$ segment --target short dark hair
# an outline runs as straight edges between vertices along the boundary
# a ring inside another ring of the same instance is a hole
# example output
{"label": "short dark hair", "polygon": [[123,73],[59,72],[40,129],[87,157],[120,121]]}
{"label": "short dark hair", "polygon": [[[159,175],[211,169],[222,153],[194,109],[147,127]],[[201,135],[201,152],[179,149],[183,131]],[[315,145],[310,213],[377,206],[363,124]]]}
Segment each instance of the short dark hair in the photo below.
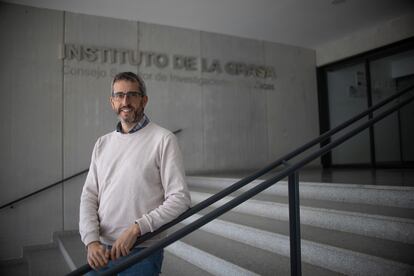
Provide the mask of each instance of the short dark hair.
{"label": "short dark hair", "polygon": [[111,93],[113,93],[113,86],[116,81],[123,80],[134,82],[137,82],[139,85],[140,91],[142,92],[143,96],[146,96],[147,95],[146,90],[146,86],[144,81],[142,78],[142,77],[135,73],[131,72],[121,72],[114,76],[111,87]]}

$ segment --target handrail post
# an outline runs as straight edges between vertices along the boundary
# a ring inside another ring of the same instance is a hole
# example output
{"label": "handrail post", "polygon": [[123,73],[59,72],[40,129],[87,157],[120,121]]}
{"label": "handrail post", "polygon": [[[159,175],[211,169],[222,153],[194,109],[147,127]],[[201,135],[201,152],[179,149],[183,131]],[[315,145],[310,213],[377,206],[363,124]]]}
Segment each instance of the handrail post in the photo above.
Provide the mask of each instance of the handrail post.
{"label": "handrail post", "polygon": [[297,171],[296,171],[289,175],[288,180],[288,186],[289,208],[289,218],[290,240],[290,255],[291,271],[291,275],[296,276],[301,276],[301,248],[300,225],[300,215],[299,192],[299,175]]}

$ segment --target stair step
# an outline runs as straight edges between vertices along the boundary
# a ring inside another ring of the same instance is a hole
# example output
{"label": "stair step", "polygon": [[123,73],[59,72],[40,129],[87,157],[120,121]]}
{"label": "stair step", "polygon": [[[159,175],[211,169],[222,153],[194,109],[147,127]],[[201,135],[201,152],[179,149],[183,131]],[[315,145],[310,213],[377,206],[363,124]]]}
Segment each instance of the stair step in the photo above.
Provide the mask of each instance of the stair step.
{"label": "stair step", "polygon": [[[344,274],[377,275],[409,275],[414,273],[414,268],[413,266],[385,259],[335,247],[304,240],[302,240],[302,262]],[[288,236],[273,233],[238,224],[228,222],[218,219],[203,226],[201,229],[212,234],[241,243],[287,257],[289,256],[289,240]],[[188,224],[200,217],[199,215],[196,215],[183,221],[183,224]]]}
{"label": "stair step", "polygon": [[31,275],[36,276],[36,275],[47,276],[64,275],[71,271],[66,263],[57,245],[53,244],[48,245],[34,246],[24,248],[24,256],[28,261],[29,270]]}
{"label": "stair step", "polygon": [[219,258],[215,256],[197,248],[180,241],[177,241],[165,249],[170,253],[180,258],[181,258],[203,270],[208,272],[214,275],[220,275],[224,276],[231,275],[236,275],[253,276],[257,274],[243,268],[234,264]]}
{"label": "stair step", "polygon": [[[343,211],[331,210],[302,206],[300,212],[301,223],[307,225],[340,231],[395,241],[414,244],[414,220],[410,219],[397,218]],[[283,220],[288,221],[289,218],[288,205],[279,203],[251,199],[232,209],[236,212],[264,217],[279,220]],[[198,203],[213,195],[211,194],[196,192],[191,192],[192,204]],[[212,205],[214,207],[218,207],[229,201],[235,197],[229,196]]]}
{"label": "stair step", "polygon": [[[333,201],[325,200],[311,199],[300,197],[300,205],[303,206],[309,207],[343,211],[356,212],[369,214],[376,215],[388,216],[392,217],[414,219],[414,209],[410,208],[406,208],[387,206],[369,204],[357,203],[342,201]],[[273,202],[283,204],[288,204],[289,201],[287,196],[274,195],[267,193],[267,190],[266,190],[251,198],[251,199]],[[213,188],[203,187],[199,187],[189,186],[190,190],[193,192],[198,192],[202,193],[215,194],[221,191]],[[243,193],[243,191],[236,191],[229,195],[234,197]]]}
{"label": "stair step", "polygon": [[[414,187],[386,186],[367,185],[347,184],[315,183],[311,182],[306,182],[300,181],[300,195],[301,199],[308,199],[328,201],[344,202],[369,205],[376,205],[403,208],[414,209]],[[188,176],[187,181],[190,187],[215,189],[216,191],[221,190],[241,180],[236,178],[226,178],[206,177]],[[262,192],[262,194],[283,197],[287,197],[288,193],[287,185],[287,181],[281,181]],[[251,182],[240,190],[245,191],[264,181],[259,179]]]}
{"label": "stair step", "polygon": [[63,232],[58,232],[54,234],[54,237],[57,242],[62,253],[71,271],[85,264],[87,259],[87,252],[83,243],[80,238],[79,231],[65,231]]}
{"label": "stair step", "polygon": [[23,259],[13,259],[15,260],[10,260],[0,261],[0,275],[26,276],[29,275],[29,269],[27,261]]}
{"label": "stair step", "polygon": [[[290,275],[290,262],[288,257],[277,254],[237,241],[232,240],[203,230],[199,230],[183,238],[182,241],[197,248],[200,248],[208,253],[226,261],[235,264],[260,275]],[[334,272],[308,264],[302,263],[302,269],[303,275],[316,275],[320,276],[329,275],[340,275]]]}
{"label": "stair step", "polygon": [[[301,224],[301,237],[302,239],[358,252],[391,260],[412,265],[414,265],[414,245],[396,242],[338,231],[329,230],[312,226]],[[219,217],[220,219],[226,221],[282,235],[289,236],[289,222],[240,213],[231,211]],[[214,209],[209,208],[199,214],[205,214]]]}
{"label": "stair step", "polygon": [[162,276],[210,276],[213,275],[209,273],[186,261],[170,253],[166,250],[164,253],[164,259],[162,267]]}

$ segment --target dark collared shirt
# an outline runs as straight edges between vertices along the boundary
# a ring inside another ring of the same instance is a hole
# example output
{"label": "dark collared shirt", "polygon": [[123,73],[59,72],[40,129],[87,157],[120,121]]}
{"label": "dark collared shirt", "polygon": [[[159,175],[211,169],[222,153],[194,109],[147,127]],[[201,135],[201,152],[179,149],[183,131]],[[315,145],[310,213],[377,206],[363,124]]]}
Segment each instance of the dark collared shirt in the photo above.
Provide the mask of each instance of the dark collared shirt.
{"label": "dark collared shirt", "polygon": [[[141,129],[145,127],[149,122],[150,121],[148,117],[144,114],[143,115],[143,116],[139,122],[128,132],[130,134],[136,132]],[[116,131],[122,133],[123,133],[122,128],[121,122],[118,122],[117,126],[116,127]]]}

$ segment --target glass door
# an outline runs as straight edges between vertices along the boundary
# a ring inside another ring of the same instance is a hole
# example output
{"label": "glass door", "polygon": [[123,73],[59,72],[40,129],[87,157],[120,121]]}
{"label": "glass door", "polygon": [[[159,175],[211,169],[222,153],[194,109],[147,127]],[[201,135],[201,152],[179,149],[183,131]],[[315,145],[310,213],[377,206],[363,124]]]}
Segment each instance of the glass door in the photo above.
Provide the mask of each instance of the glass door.
{"label": "glass door", "polygon": [[[330,128],[333,128],[368,108],[368,100],[365,65],[363,62],[355,65],[345,67],[340,69],[328,70],[326,75],[329,111],[329,122]],[[339,147],[334,149],[331,154],[331,161],[332,165],[365,164],[370,164],[371,160],[369,129],[348,140],[348,141]]]}
{"label": "glass door", "polygon": [[[407,162],[414,162],[414,104],[412,103],[403,108],[399,111],[389,116],[374,126],[375,146],[376,165],[403,165]],[[374,104],[391,95],[409,86],[414,84],[414,50],[405,52],[374,60],[370,64],[371,86],[373,104]],[[382,112],[380,110],[375,113]]]}
{"label": "glass door", "polygon": [[[333,128],[384,99],[404,89],[414,85],[414,38],[406,41],[389,46],[333,64],[318,68],[318,77],[321,133]],[[414,102],[397,111],[363,132],[352,138],[322,158],[323,167],[338,166],[367,167],[365,166],[394,168],[405,167],[414,167]],[[402,99],[398,99],[371,114],[359,122],[360,124],[372,117],[381,113]],[[330,140],[334,140],[338,136],[333,136]],[[414,91],[410,91],[413,96]]]}

